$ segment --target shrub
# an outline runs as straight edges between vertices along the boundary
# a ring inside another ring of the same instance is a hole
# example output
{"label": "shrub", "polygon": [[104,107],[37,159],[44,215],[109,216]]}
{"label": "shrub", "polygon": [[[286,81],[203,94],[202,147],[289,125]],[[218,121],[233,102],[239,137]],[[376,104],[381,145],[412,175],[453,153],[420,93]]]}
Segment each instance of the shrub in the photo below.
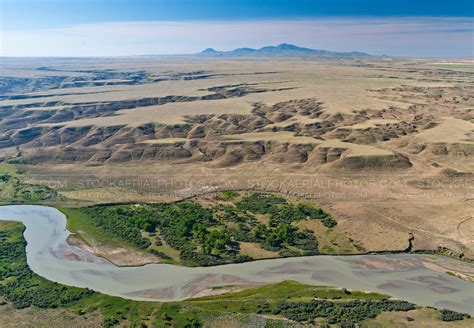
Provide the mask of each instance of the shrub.
{"label": "shrub", "polygon": [[258,214],[270,214],[275,210],[277,205],[282,204],[286,204],[286,200],[282,197],[267,194],[257,193],[253,193],[243,197],[240,201],[236,203],[236,206],[243,211],[247,211]]}
{"label": "shrub", "polygon": [[470,316],[469,314],[456,312],[451,310],[450,310],[445,309],[441,310],[441,319],[444,321],[453,321],[464,320],[464,318],[470,318]]}

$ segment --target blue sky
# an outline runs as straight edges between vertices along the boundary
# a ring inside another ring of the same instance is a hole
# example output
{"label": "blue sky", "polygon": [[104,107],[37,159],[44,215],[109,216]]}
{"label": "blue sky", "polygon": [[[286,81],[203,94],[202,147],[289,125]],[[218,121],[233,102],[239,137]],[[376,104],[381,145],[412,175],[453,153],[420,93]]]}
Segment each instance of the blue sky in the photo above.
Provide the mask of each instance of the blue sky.
{"label": "blue sky", "polygon": [[349,51],[353,50],[401,56],[473,56],[473,33],[474,1],[460,0],[449,1],[405,0],[246,0],[227,1],[223,0],[0,0],[1,23],[0,46],[1,54],[11,56],[74,56],[191,53],[207,47],[226,49],[247,46],[255,47],[277,43],[287,42],[314,48]]}

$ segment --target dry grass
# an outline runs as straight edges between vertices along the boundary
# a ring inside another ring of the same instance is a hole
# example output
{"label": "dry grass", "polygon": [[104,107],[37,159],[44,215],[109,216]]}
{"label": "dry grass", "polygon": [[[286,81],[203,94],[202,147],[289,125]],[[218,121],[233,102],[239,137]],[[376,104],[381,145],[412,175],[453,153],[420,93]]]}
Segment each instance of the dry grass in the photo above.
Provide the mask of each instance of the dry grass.
{"label": "dry grass", "polygon": [[440,120],[438,125],[430,129],[427,129],[423,131],[416,136],[416,139],[433,142],[456,143],[474,144],[474,124],[468,121],[452,117],[445,117]]}
{"label": "dry grass", "polygon": [[49,327],[82,327],[97,328],[102,327],[102,317],[98,310],[84,315],[78,315],[76,311],[65,309],[41,309],[41,310],[32,308],[22,309],[15,309],[10,305],[0,305],[0,317],[5,318],[0,321],[0,326],[4,328]]}
{"label": "dry grass", "polygon": [[391,119],[373,119],[360,123],[349,126],[345,126],[341,128],[361,129],[365,129],[375,127],[380,125],[384,125],[391,124],[399,123],[399,120]]}
{"label": "dry grass", "polygon": [[310,118],[306,116],[298,115],[294,115],[293,117],[287,120],[280,122],[267,125],[266,128],[281,127],[286,127],[296,123],[297,124],[307,124],[318,123],[323,122],[323,120],[319,118]]}
{"label": "dry grass", "polygon": [[318,241],[318,248],[321,253],[328,254],[356,254],[362,252],[362,249],[356,247],[356,243],[349,238],[345,233],[341,232],[337,226],[331,229],[326,228],[320,221],[314,220],[303,220],[296,223],[296,226],[301,229],[307,229],[313,231]]}
{"label": "dry grass", "polygon": [[393,153],[387,150],[368,145],[361,145],[347,142],[343,142],[337,139],[331,139],[321,142],[319,145],[320,148],[337,148],[348,149],[347,157],[368,156],[384,156],[393,155]]}
{"label": "dry grass", "polygon": [[[74,200],[87,201],[97,203],[95,202],[100,202],[107,203],[114,202],[118,199],[124,201],[136,199],[140,199],[141,195],[135,190],[128,189],[122,188],[110,187],[105,188],[79,188],[72,190],[64,190],[59,193],[69,199]],[[74,185],[79,184],[79,181],[73,183]],[[78,180],[82,179],[81,177],[77,177]]]}
{"label": "dry grass", "polygon": [[[427,328],[436,327],[443,328],[472,327],[474,323],[474,319],[467,319],[460,321],[444,322],[439,319],[440,313],[433,309],[423,308],[404,312],[385,312],[379,315],[374,319],[367,320],[360,326],[365,327],[398,327],[421,328]],[[414,321],[407,321],[407,317],[414,319]]]}
{"label": "dry grass", "polygon": [[240,242],[240,246],[241,254],[243,255],[247,255],[255,259],[274,258],[279,257],[279,256],[278,252],[273,252],[262,249],[257,243],[245,242]]}
{"label": "dry grass", "polygon": [[[185,116],[204,114],[242,114],[240,115],[250,114],[251,105],[247,103],[240,103],[235,99],[227,99],[223,100],[201,101],[170,103],[159,106],[152,106],[126,110],[121,110],[114,116],[83,119],[68,122],[65,126],[72,127],[76,127],[93,125],[98,126],[113,126],[122,125],[137,126],[148,123],[176,124],[185,123]],[[59,123],[55,124],[41,124],[51,126],[58,125],[62,126],[65,123]]]}
{"label": "dry grass", "polygon": [[317,144],[321,142],[316,139],[309,137],[300,136],[296,136],[291,132],[279,131],[281,132],[266,132],[246,133],[234,135],[223,135],[222,139],[229,142],[240,141],[273,141],[283,143],[308,144]]}
{"label": "dry grass", "polygon": [[155,139],[147,140],[143,141],[143,143],[154,144],[170,144],[187,142],[188,141],[193,139],[179,138],[164,138],[162,139]]}
{"label": "dry grass", "polygon": [[[251,84],[263,89],[293,88],[290,90],[248,94],[244,97],[187,104],[174,104],[120,111],[117,117],[105,119],[88,119],[71,122],[71,126],[99,125],[100,126],[113,124],[116,119],[118,124],[127,124],[134,125],[151,122],[170,123],[180,123],[184,115],[196,113],[246,113],[251,103],[261,102],[270,105],[280,102],[313,97],[324,103],[324,111],[331,113],[340,112],[350,114],[355,110],[386,108],[393,105],[407,108],[409,104],[398,100],[381,99],[368,90],[407,85],[440,85],[436,82],[418,81],[411,74],[396,70],[385,72],[381,70],[377,72],[367,67],[359,67],[325,61],[293,61],[277,60],[276,62],[259,60],[240,61],[236,60],[226,60],[214,61],[189,59],[178,62],[174,59],[155,59],[157,60],[119,61],[96,66],[119,67],[122,71],[135,64],[133,70],[146,69],[160,78],[164,78],[171,73],[201,71],[217,74],[213,78],[190,80],[166,80],[158,83],[137,85],[110,85],[91,87],[54,89],[31,94],[49,95],[39,98],[0,101],[0,106],[59,101],[65,104],[72,104],[117,101],[152,97],[175,96],[203,96],[211,93],[206,88],[223,85]],[[42,72],[49,75],[53,72]],[[77,67],[84,65],[76,63]]]}
{"label": "dry grass", "polygon": [[[180,256],[180,252],[177,250],[168,245],[164,239],[160,238],[162,245],[160,246],[153,245],[149,248],[155,249],[171,257],[172,258],[174,263],[178,263],[178,265],[181,261]],[[148,237],[153,243],[156,239],[154,238]]]}

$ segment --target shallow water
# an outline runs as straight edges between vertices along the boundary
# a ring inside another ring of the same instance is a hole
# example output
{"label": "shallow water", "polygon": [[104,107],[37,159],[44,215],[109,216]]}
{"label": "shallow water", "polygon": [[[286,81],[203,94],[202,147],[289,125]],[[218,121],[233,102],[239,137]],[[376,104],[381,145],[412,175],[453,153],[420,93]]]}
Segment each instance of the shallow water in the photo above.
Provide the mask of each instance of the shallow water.
{"label": "shallow water", "polygon": [[[283,280],[293,280],[314,285],[329,285],[351,289],[379,292],[418,304],[450,309],[473,314],[474,294],[474,284],[434,271],[423,266],[423,261],[427,260],[425,256],[411,254],[344,256],[316,256],[266,260],[244,263],[202,268],[192,268],[166,264],[150,264],[139,267],[118,267],[106,260],[70,245],[65,241],[69,234],[66,228],[66,217],[56,209],[42,206],[22,205],[0,206],[0,220],[13,220],[22,222],[26,227],[24,235],[28,244],[26,248],[28,264],[34,272],[50,280],[69,285],[89,288],[107,294],[138,300],[158,300],[162,301],[179,300],[194,296],[214,286],[279,282]],[[474,265],[442,257],[436,255],[436,263],[451,261],[472,269]]]}

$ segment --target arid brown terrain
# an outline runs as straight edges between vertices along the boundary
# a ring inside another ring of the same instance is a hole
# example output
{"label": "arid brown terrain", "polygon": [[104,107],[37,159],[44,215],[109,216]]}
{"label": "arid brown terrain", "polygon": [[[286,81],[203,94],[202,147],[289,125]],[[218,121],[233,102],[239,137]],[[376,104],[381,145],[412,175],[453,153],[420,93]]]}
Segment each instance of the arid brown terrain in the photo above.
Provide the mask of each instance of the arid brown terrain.
{"label": "arid brown terrain", "polygon": [[406,249],[410,239],[414,250],[439,250],[461,257],[474,258],[474,197],[474,67],[471,61],[404,60],[383,58],[331,59],[261,58],[257,59],[203,58],[191,57],[158,57],[67,59],[1,59],[0,94],[0,160],[16,165],[32,181],[52,186],[73,203],[89,203],[174,200],[209,193],[219,190],[268,191],[316,201],[332,212],[340,228],[368,251]]}

